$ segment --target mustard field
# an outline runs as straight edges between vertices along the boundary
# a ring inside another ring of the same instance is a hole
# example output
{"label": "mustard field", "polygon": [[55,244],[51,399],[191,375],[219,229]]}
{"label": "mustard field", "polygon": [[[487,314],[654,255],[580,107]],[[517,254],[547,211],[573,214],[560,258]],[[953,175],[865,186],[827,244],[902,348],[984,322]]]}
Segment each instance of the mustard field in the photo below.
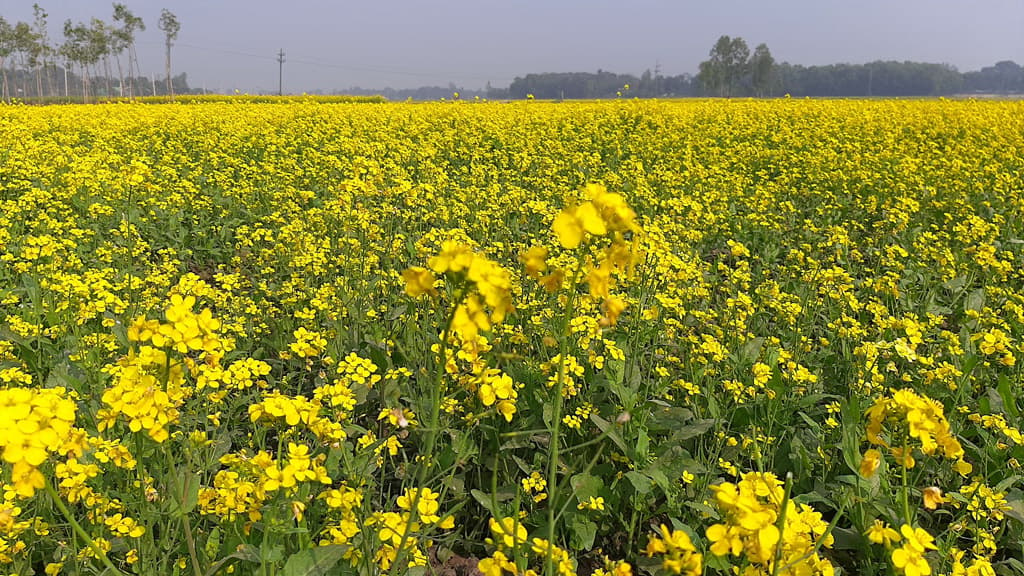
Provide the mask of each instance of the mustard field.
{"label": "mustard field", "polygon": [[0,570],[3,574],[548,576],[733,575],[1024,575],[1024,102],[740,100],[385,104],[300,100],[267,104],[244,101],[0,108]]}

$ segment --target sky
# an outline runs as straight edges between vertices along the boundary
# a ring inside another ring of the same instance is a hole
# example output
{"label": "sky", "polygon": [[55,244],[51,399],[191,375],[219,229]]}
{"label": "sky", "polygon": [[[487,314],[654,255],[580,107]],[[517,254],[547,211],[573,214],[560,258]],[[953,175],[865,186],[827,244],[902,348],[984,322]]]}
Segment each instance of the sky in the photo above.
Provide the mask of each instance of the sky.
{"label": "sky", "polygon": [[[284,50],[283,81],[285,92],[333,91],[355,86],[380,89],[454,84],[467,89],[507,86],[515,77],[536,72],[608,71],[640,75],[646,68],[667,75],[695,73],[719,35],[741,36],[751,48],[765,42],[777,60],[807,65],[884,60],[909,60],[952,64],[962,71],[978,69],[1004,59],[1024,64],[1024,0],[501,0],[345,0],[120,0],[145,21],[147,29],[136,37],[142,72],[161,78],[164,68],[164,40],[157,24],[162,7],[176,14],[182,27],[172,51],[173,73],[187,72],[190,86],[221,92],[276,92],[278,79],[277,50]],[[94,0],[35,0],[48,12],[50,37],[59,43],[64,21],[111,20],[111,2]],[[11,22],[32,20],[32,0],[0,0],[0,16]]]}

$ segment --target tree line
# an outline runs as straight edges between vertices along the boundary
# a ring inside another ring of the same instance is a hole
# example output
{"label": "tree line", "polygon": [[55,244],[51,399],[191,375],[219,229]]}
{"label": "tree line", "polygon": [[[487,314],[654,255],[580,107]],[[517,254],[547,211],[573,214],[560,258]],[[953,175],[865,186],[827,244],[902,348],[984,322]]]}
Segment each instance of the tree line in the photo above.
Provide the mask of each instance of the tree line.
{"label": "tree line", "polygon": [[38,4],[33,5],[33,21],[10,23],[0,14],[0,96],[5,102],[13,99],[73,97],[86,100],[97,97],[132,97],[150,95],[172,95],[190,91],[185,74],[171,75],[171,49],[180,29],[178,18],[167,9],[163,9],[157,26],[164,34],[166,51],[165,76],[158,87],[156,79],[142,74],[135,46],[136,35],[147,29],[143,19],[137,16],[124,4],[114,2],[110,22],[94,17],[88,22],[64,21],[61,41],[51,40],[48,28],[48,13]]}
{"label": "tree line", "polygon": [[751,51],[744,38],[721,36],[711,48],[708,59],[701,63],[698,75],[661,76],[648,70],[639,76],[613,73],[601,70],[595,72],[529,74],[514,79],[506,91],[494,90],[488,97],[556,99],[577,99],[631,97],[769,97],[787,95],[798,97],[873,97],[940,96],[965,93],[1008,94],[1024,94],[1024,68],[1012,61],[1002,61],[980,70],[960,73],[951,65],[905,61],[879,61],[862,64],[843,64],[807,66],[776,62],[766,44],[760,44]]}

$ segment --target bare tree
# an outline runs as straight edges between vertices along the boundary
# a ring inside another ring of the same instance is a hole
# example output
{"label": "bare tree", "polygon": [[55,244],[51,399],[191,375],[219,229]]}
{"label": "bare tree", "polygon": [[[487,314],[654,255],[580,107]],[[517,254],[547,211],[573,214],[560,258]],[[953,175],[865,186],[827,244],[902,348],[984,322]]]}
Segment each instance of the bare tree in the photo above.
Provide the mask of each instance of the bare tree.
{"label": "bare tree", "polygon": [[[129,97],[134,98],[133,62],[138,67],[134,43],[136,31],[145,31],[145,26],[143,20],[132,13],[125,4],[113,3],[114,10],[113,21],[120,23],[119,27],[114,28],[112,32],[114,38],[113,43],[114,54],[117,58],[119,76],[122,75],[120,60],[120,52],[127,50],[128,56],[128,89]],[[121,81],[123,86],[124,80],[122,76]]]}
{"label": "bare tree", "polygon": [[[19,90],[21,99],[29,95],[30,79],[28,72],[28,61],[34,49],[34,37],[31,27],[26,22],[18,22],[13,29],[13,45],[20,71],[15,70],[16,77],[20,76],[22,81]],[[12,59],[12,69],[14,62]]]}
{"label": "bare tree", "polygon": [[80,67],[82,92],[83,100],[88,101],[90,90],[90,79],[89,68],[93,61],[92,33],[89,27],[81,23],[73,24],[71,20],[66,20],[63,31],[65,40],[60,48],[60,52],[69,64],[76,64]]}
{"label": "bare tree", "polygon": [[159,21],[158,28],[165,33],[166,55],[166,78],[168,93],[173,101],[174,96],[171,75],[171,49],[173,42],[176,38],[180,29],[180,24],[175,15],[167,9],[163,9]]}
{"label": "bare tree", "polygon": [[0,15],[0,73],[2,73],[2,100],[9,100],[10,96],[9,91],[7,67],[7,61],[13,54],[14,50],[13,29],[9,23]]}
{"label": "bare tree", "polygon": [[106,23],[101,20],[96,18],[92,18],[90,23],[89,34],[89,47],[90,61],[94,64],[99,64],[102,60],[104,69],[103,73],[106,90],[106,96],[112,96],[110,80],[111,73],[109,65],[109,56],[111,52],[111,42],[112,36]]}
{"label": "bare tree", "polygon": [[49,45],[47,30],[48,13],[37,4],[33,4],[34,19],[32,32],[34,42],[33,49],[30,55],[30,64],[35,74],[37,93],[38,97],[43,95],[43,75],[46,76],[48,89],[47,93],[52,92],[52,84],[49,73],[48,60],[52,53],[52,49]]}

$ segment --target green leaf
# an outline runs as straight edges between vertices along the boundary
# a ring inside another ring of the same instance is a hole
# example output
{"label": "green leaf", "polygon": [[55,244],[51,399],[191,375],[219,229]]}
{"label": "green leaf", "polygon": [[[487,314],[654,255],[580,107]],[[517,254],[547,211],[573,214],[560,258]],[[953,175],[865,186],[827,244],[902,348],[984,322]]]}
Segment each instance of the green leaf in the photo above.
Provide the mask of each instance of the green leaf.
{"label": "green leaf", "polygon": [[284,547],[280,544],[265,544],[260,549],[261,558],[260,561],[265,564],[274,564],[280,561],[284,556]]}
{"label": "green leaf", "polygon": [[980,396],[978,399],[979,413],[987,415],[992,413],[991,404],[989,397],[985,396]]}
{"label": "green leaf", "polygon": [[670,482],[665,472],[657,468],[648,468],[644,473],[657,485],[667,492],[670,487]]}
{"label": "green leaf", "polygon": [[1013,475],[1003,480],[996,485],[993,489],[996,492],[1005,492],[1012,486],[1016,483],[1024,478],[1024,476],[1018,475]]}
{"label": "green leaf", "polygon": [[715,399],[714,394],[708,394],[704,396],[707,400],[709,414],[711,415],[713,419],[718,419],[721,415],[721,410],[718,403]]}
{"label": "green leaf", "polygon": [[727,556],[717,556],[713,554],[708,554],[705,559],[705,567],[714,569],[720,572],[727,573],[731,571],[732,567]]}
{"label": "green leaf", "polygon": [[1008,500],[1006,505],[1010,508],[1006,512],[1007,516],[1011,517],[1019,522],[1024,523],[1024,501],[1017,499],[1012,500]]}
{"label": "green leaf", "polygon": [[752,363],[759,358],[762,347],[765,341],[765,337],[756,337],[744,343],[739,352],[739,360],[746,365]]}
{"label": "green leaf", "polygon": [[943,287],[951,292],[957,292],[963,289],[966,284],[967,280],[966,276],[961,275],[949,280],[948,280],[943,283]]}
{"label": "green leaf", "polygon": [[853,394],[841,411],[842,417],[842,427],[841,450],[844,461],[851,471],[859,473],[861,457],[860,448],[862,433],[860,421],[861,413],[859,399]]}
{"label": "green leaf", "polygon": [[645,428],[639,428],[636,441],[636,445],[633,460],[642,464],[646,464],[649,451],[650,442],[650,438]]}
{"label": "green leaf", "polygon": [[1014,558],[1010,558],[1000,561],[994,565],[996,573],[1002,576],[1008,575],[1015,576],[1024,575],[1024,563]]}
{"label": "green leaf", "polygon": [[805,413],[801,411],[796,414],[816,433],[821,431],[821,427],[820,424]]}
{"label": "green leaf", "polygon": [[680,407],[665,407],[652,412],[648,425],[649,430],[655,432],[677,430],[689,423],[693,420],[694,416],[692,411],[688,409]]}
{"label": "green leaf", "polygon": [[470,492],[474,499],[489,512],[494,518],[499,516],[493,505],[493,501],[491,496],[477,489],[472,489]]}
{"label": "green leaf", "polygon": [[204,552],[208,558],[212,558],[216,556],[220,548],[221,535],[219,527],[215,526],[211,531],[204,546]]}
{"label": "green leaf", "polygon": [[329,545],[303,550],[294,554],[287,560],[281,573],[282,576],[324,576],[331,572],[334,567],[342,557],[347,547],[342,545]]}
{"label": "green leaf", "polygon": [[623,453],[629,453],[630,451],[626,444],[619,433],[614,424],[602,418],[596,414],[591,414],[591,419],[600,430],[602,433],[606,433]]}
{"label": "green leaf", "polygon": [[581,515],[577,514],[573,519],[572,526],[572,545],[577,550],[589,550],[593,547],[597,531],[597,525],[592,521]]}
{"label": "green leaf", "polygon": [[999,375],[997,390],[1003,402],[1004,408],[1009,416],[1016,417],[1021,413],[1016,404],[1016,399],[1010,387],[1010,380],[1006,374]]}
{"label": "green leaf", "polygon": [[261,556],[258,548],[252,545],[242,544],[236,552],[214,563],[206,572],[206,576],[212,576],[218,573],[224,565],[233,560],[239,560],[258,564],[261,563]]}
{"label": "green leaf", "polygon": [[705,517],[714,520],[721,518],[718,512],[715,508],[701,502],[696,502],[687,500],[683,502],[686,507],[696,511]]}
{"label": "green leaf", "polygon": [[672,436],[672,443],[677,444],[684,441],[701,436],[706,433],[714,427],[717,421],[714,419],[702,419],[690,424],[677,428],[675,432]]}
{"label": "green leaf", "polygon": [[981,312],[984,307],[986,297],[984,288],[979,288],[970,293],[965,300],[964,307],[965,311],[973,310],[971,311]]}
{"label": "green leaf", "polygon": [[694,460],[687,451],[680,446],[676,445],[671,445],[648,470],[655,469],[659,470],[669,478],[679,479],[684,471],[689,471],[692,473],[701,473],[706,472],[705,468]]}
{"label": "green leaf", "polygon": [[653,484],[651,479],[647,476],[637,471],[629,471],[625,475],[639,494],[646,494],[650,492]]}
{"label": "green leaf", "polygon": [[856,550],[863,548],[863,537],[855,530],[840,527],[836,527],[831,531],[834,538],[833,548],[837,550]]}
{"label": "green leaf", "polygon": [[[182,470],[178,475],[176,480],[172,478],[169,473],[166,482],[172,489],[173,497],[168,504],[168,511],[175,516],[182,517],[192,512],[198,501],[198,496],[201,485],[201,474],[198,472],[191,473],[186,470]],[[183,491],[184,494],[174,493],[179,490]]]}
{"label": "green leaf", "polygon": [[588,500],[593,497],[597,497],[604,486],[602,479],[598,477],[589,474],[581,473],[573,476],[570,481],[574,494],[579,502],[583,502]]}

